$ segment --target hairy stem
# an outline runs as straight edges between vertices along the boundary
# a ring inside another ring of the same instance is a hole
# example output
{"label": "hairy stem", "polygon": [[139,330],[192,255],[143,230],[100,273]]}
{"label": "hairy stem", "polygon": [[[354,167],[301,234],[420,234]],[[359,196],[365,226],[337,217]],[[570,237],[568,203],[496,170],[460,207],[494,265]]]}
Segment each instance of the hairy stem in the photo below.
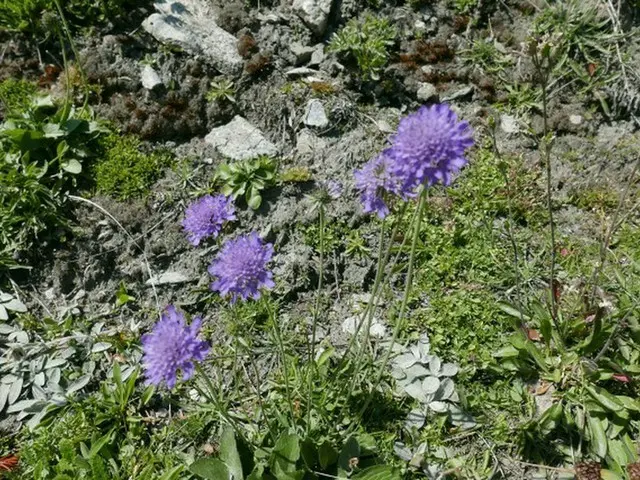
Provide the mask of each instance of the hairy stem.
{"label": "hairy stem", "polygon": [[293,399],[289,382],[289,372],[286,354],[279,324],[267,300],[267,306],[269,313],[269,317],[273,325],[275,335],[277,344],[280,351],[281,361],[284,379],[285,391],[290,412],[292,424],[290,425],[295,426],[295,415],[293,405]]}

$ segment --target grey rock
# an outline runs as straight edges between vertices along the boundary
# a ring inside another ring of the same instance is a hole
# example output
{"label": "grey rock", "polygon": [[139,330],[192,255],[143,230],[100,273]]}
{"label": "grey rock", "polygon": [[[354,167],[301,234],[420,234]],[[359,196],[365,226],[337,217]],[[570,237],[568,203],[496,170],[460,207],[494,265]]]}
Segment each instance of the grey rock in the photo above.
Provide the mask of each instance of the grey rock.
{"label": "grey rock", "polygon": [[315,34],[319,36],[323,35],[326,29],[333,2],[332,0],[294,0],[292,6],[293,12],[297,14],[311,31]]}
{"label": "grey rock", "polygon": [[311,75],[317,74],[320,72],[317,70],[306,67],[299,67],[286,71],[286,75],[291,78],[296,78]]}
{"label": "grey rock", "polygon": [[171,1],[167,0],[155,3],[155,8],[160,11],[151,15],[142,24],[143,28],[160,42],[175,45],[194,55],[201,55],[209,59],[215,68],[225,74],[239,74],[243,67],[243,60],[237,50],[237,41],[235,37],[218,26],[211,6],[204,0],[191,0]]}
{"label": "grey rock", "polygon": [[574,114],[569,116],[569,122],[574,125],[580,125],[583,123],[584,119],[581,115],[578,115]]}
{"label": "grey rock", "polygon": [[151,285],[155,286],[171,284],[177,284],[189,282],[195,280],[190,277],[180,272],[174,272],[168,271],[158,275],[154,276],[145,282],[147,285]]}
{"label": "grey rock", "polygon": [[317,151],[321,150],[325,148],[326,144],[324,140],[316,136],[311,130],[307,129],[303,129],[298,133],[296,147],[296,151],[299,155],[303,155],[312,154]]}
{"label": "grey rock", "polygon": [[442,98],[442,102],[446,102],[454,100],[461,99],[466,97],[470,97],[474,92],[473,86],[467,86],[456,91]]}
{"label": "grey rock", "polygon": [[312,53],[309,65],[313,66],[317,66],[321,64],[325,57],[324,50],[324,44],[320,44],[315,47],[315,49]]}
{"label": "grey rock", "polygon": [[508,134],[518,133],[520,129],[517,120],[514,116],[506,114],[502,114],[500,118],[500,127],[502,131]]}
{"label": "grey rock", "polygon": [[306,63],[311,59],[313,54],[315,50],[314,47],[304,46],[297,43],[293,43],[290,47],[290,51],[292,52],[295,57],[295,62],[296,66],[302,65]]}
{"label": "grey rock", "polygon": [[254,158],[261,155],[275,156],[278,152],[277,147],[266,139],[260,130],[250,124],[247,120],[240,116],[236,116],[227,124],[213,129],[205,138],[205,142],[215,147],[217,151],[226,157],[236,160],[242,160]]}
{"label": "grey rock", "polygon": [[141,82],[144,88],[148,90],[152,90],[162,85],[162,80],[159,75],[154,68],[149,65],[145,65],[142,71],[141,76]]}
{"label": "grey rock", "polygon": [[313,99],[308,102],[303,120],[303,123],[307,126],[321,128],[326,128],[329,124],[329,119],[328,119],[323,105],[321,101],[317,99]]}
{"label": "grey rock", "polygon": [[436,101],[437,103],[438,97],[437,87],[430,83],[420,83],[417,93],[417,99],[424,102],[429,101]]}

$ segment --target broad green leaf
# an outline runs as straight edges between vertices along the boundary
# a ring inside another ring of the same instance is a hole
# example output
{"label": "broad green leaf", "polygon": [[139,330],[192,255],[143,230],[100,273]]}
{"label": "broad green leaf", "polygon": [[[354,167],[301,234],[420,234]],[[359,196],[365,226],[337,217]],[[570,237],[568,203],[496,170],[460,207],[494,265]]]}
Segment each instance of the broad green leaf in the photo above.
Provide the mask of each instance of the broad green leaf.
{"label": "broad green leaf", "polygon": [[[498,302],[498,308],[508,315],[520,319],[521,317],[521,311],[515,306],[505,302]],[[522,309],[522,318],[526,321],[530,320],[530,317]]]}
{"label": "broad green leaf", "polygon": [[235,435],[232,429],[226,427],[222,434],[220,444],[220,458],[226,465],[229,471],[232,476],[233,480],[243,480],[244,478],[241,460],[237,447]]}
{"label": "broad green leaf", "polygon": [[304,462],[307,467],[312,470],[315,468],[318,462],[318,452],[313,439],[307,438],[301,442],[301,455]]}
{"label": "broad green leaf", "polygon": [[221,460],[212,458],[204,458],[202,459],[198,459],[189,466],[189,471],[198,476],[208,480],[230,480],[230,474],[228,468]]}
{"label": "broad green leaf", "polygon": [[318,450],[318,456],[321,468],[325,470],[330,466],[334,465],[337,461],[339,456],[338,452],[333,447],[329,441],[324,441],[320,446]]}
{"label": "broad green leaf", "polygon": [[589,416],[587,420],[589,428],[591,447],[592,451],[602,459],[604,459],[607,453],[607,440],[604,428],[601,421],[595,417]]}
{"label": "broad green leaf", "polygon": [[80,174],[82,171],[82,166],[79,161],[75,159],[71,159],[66,162],[62,163],[61,167],[66,171],[73,174]]}
{"label": "broad green leaf", "polygon": [[367,468],[362,471],[351,477],[352,479],[363,480],[401,480],[400,472],[391,466],[378,465]]}
{"label": "broad green leaf", "polygon": [[92,442],[91,447],[89,451],[89,458],[92,458],[97,455],[104,446],[110,442],[113,436],[113,429],[106,434],[99,438],[96,442]]}
{"label": "broad green leaf", "polygon": [[22,391],[23,383],[23,376],[18,376],[11,386],[8,396],[8,402],[10,405],[15,403],[19,397]]}
{"label": "broad green leaf", "polygon": [[619,413],[619,410],[623,408],[623,405],[614,396],[604,389],[593,385],[588,385],[584,387],[594,400],[595,400],[606,409],[614,413]]}
{"label": "broad green leaf", "polygon": [[360,457],[360,447],[357,441],[354,437],[350,437],[346,442],[341,451],[338,460],[338,464],[339,468],[348,473],[351,471],[350,462],[351,464],[351,459]]}
{"label": "broad green leaf", "polygon": [[169,470],[162,475],[159,479],[160,480],[176,480],[179,478],[179,474],[183,472],[184,467],[181,465],[179,465]]}
{"label": "broad green leaf", "polygon": [[600,474],[601,479],[604,480],[624,480],[624,478],[611,470],[601,469]]}
{"label": "broad green leaf", "polygon": [[294,434],[284,434],[277,440],[272,452],[271,459],[272,468],[276,476],[280,473],[292,473],[296,471],[296,463],[300,457],[300,452],[299,437]]}
{"label": "broad green leaf", "polygon": [[86,386],[89,382],[91,379],[91,375],[86,374],[82,376],[77,379],[72,383],[71,383],[67,389],[67,394],[69,394],[80,390]]}
{"label": "broad green leaf", "polygon": [[259,208],[262,202],[262,198],[258,190],[252,187],[247,193],[246,197],[247,205],[254,210]]}

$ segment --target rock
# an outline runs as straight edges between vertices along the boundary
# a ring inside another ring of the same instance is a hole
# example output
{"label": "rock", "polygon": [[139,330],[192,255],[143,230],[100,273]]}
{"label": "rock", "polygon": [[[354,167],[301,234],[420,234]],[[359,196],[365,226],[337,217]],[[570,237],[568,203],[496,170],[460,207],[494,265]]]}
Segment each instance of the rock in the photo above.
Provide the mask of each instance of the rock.
{"label": "rock", "polygon": [[326,145],[324,140],[316,136],[311,130],[307,129],[303,129],[298,133],[296,147],[296,152],[300,155],[312,154],[317,151],[324,149]]}
{"label": "rock", "polygon": [[438,102],[438,93],[436,88],[433,84],[424,82],[426,83],[420,83],[417,93],[417,99],[422,102],[433,101]]}
{"label": "rock", "polygon": [[514,116],[506,114],[502,114],[500,118],[500,127],[502,131],[508,134],[518,133],[520,129],[517,120]]}
{"label": "rock", "polygon": [[146,285],[151,285],[155,286],[171,284],[176,284],[189,282],[195,280],[182,273],[178,272],[172,272],[168,271],[158,275],[152,277],[146,281]]}
{"label": "rock", "polygon": [[317,66],[322,63],[325,57],[324,52],[324,45],[322,44],[318,44],[312,53],[309,65],[313,66]]}
{"label": "rock", "polygon": [[473,86],[467,86],[456,91],[442,98],[442,102],[447,102],[467,97],[471,97],[474,91]]}
{"label": "rock", "polygon": [[250,124],[247,120],[240,116],[236,116],[227,124],[213,129],[205,138],[205,142],[215,147],[217,151],[226,157],[236,160],[242,160],[254,158],[261,155],[273,156],[278,153],[277,147],[266,139],[260,130]]}
{"label": "rock", "polygon": [[286,75],[291,78],[296,78],[309,75],[319,74],[319,71],[317,70],[305,67],[299,67],[286,71]]}
{"label": "rock", "polygon": [[155,13],[148,17],[142,24],[143,28],[160,42],[176,45],[194,55],[201,55],[210,60],[214,67],[224,74],[239,74],[243,67],[243,60],[237,50],[237,39],[232,35],[216,25],[212,7],[204,0],[180,0],[154,3],[160,13]]}
{"label": "rock", "polygon": [[294,0],[292,6],[293,12],[297,14],[311,31],[318,36],[322,36],[326,29],[333,2],[332,0]]}
{"label": "rock", "polygon": [[315,51],[314,47],[304,46],[297,43],[293,43],[290,47],[290,51],[292,52],[295,57],[295,62],[296,66],[298,66],[307,63],[311,59],[314,52]]}
{"label": "rock", "polygon": [[[360,322],[362,321],[362,315],[357,315],[346,318],[343,322],[341,326],[342,331],[350,335],[354,335]],[[383,338],[386,334],[386,328],[378,319],[374,317],[371,322],[369,330],[369,336],[376,338]],[[360,327],[359,335],[362,335],[364,331],[366,323]]]}
{"label": "rock", "polygon": [[584,118],[580,115],[579,115],[574,114],[569,116],[569,122],[572,124],[577,126],[582,124],[584,120]]}
{"label": "rock", "polygon": [[326,128],[329,124],[329,120],[326,115],[324,107],[320,100],[316,99],[313,99],[308,102],[303,120],[303,123],[307,126],[321,128]]}
{"label": "rock", "polygon": [[152,90],[161,85],[162,85],[162,81],[159,75],[154,68],[149,65],[145,65],[142,71],[141,76],[141,82],[144,88],[148,90]]}

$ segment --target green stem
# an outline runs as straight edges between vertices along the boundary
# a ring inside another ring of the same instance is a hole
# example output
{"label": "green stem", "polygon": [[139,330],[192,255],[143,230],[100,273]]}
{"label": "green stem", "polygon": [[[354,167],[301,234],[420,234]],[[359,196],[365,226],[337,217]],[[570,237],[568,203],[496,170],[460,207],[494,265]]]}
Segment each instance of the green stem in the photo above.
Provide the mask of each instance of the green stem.
{"label": "green stem", "polygon": [[414,228],[407,275],[405,282],[405,288],[401,306],[394,329],[391,341],[387,349],[380,365],[369,395],[361,409],[355,422],[352,423],[349,429],[350,434],[355,428],[371,403],[373,395],[381,381],[391,356],[395,344],[403,327],[407,308],[411,292],[414,270],[414,266],[422,217],[427,196],[427,189],[423,187],[419,197],[419,201],[417,209],[417,216]]}
{"label": "green stem", "polygon": [[312,321],[312,331],[311,344],[309,350],[309,357],[308,362],[310,370],[309,374],[308,387],[307,412],[306,433],[309,434],[311,425],[311,417],[313,398],[313,391],[315,371],[315,350],[317,326],[321,302],[324,273],[324,248],[325,212],[324,205],[319,205],[319,257],[318,280],[317,289]]}
{"label": "green stem", "polygon": [[286,354],[283,343],[279,324],[270,306],[268,301],[266,301],[270,319],[273,325],[274,332],[280,353],[285,385],[285,392],[291,416],[292,426],[295,426],[295,415],[293,407],[293,401],[289,381],[289,370],[287,364]]}

